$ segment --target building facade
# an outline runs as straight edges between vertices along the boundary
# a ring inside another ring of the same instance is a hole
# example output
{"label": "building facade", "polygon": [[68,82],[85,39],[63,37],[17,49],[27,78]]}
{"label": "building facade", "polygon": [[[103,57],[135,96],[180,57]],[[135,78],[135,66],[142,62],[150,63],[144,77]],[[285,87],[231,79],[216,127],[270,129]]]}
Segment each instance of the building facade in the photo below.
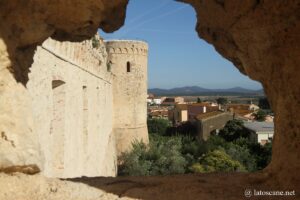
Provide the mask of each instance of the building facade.
{"label": "building facade", "polygon": [[188,116],[188,120],[190,121],[194,121],[199,114],[209,113],[212,112],[220,110],[218,109],[220,108],[216,105],[211,105],[211,103],[205,102],[203,103],[198,103],[188,104],[187,108]]}
{"label": "building facade", "polygon": [[274,134],[274,123],[272,122],[245,122],[244,125],[244,127],[248,129],[250,132],[250,139],[254,142],[261,143],[259,144],[264,145],[267,143],[272,141]]}
{"label": "building facade", "polygon": [[211,134],[213,133],[218,134],[219,130],[221,130],[226,124],[229,120],[233,120],[233,116],[231,113],[227,112],[218,111],[214,111],[212,112],[200,114],[196,117],[196,121],[195,121],[197,129],[199,139],[204,141],[208,140]]}
{"label": "building facade", "polygon": [[[86,176],[115,176],[117,172],[117,155],[131,148],[131,142],[136,139],[148,142],[148,135],[146,122],[147,62],[147,54],[148,48],[146,43],[137,41],[115,41],[106,43],[97,35],[94,39],[78,43],[64,42],[58,42],[51,39],[46,40],[36,51],[27,86],[32,98],[35,130],[39,133],[40,152],[43,156],[42,173],[49,177],[59,177],[64,178]],[[130,64],[128,73],[128,61]],[[128,52],[124,51],[128,47]]]}

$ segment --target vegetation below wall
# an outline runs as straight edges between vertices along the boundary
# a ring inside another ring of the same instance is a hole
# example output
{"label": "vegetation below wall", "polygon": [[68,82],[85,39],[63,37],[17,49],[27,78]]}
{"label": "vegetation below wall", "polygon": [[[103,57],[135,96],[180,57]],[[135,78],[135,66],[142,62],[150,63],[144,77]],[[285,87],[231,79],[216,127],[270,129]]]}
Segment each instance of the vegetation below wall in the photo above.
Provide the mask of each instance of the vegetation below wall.
{"label": "vegetation below wall", "polygon": [[263,146],[257,143],[252,142],[248,139],[247,134],[242,126],[242,122],[237,120],[229,121],[224,128],[220,132],[219,136],[212,136],[205,142],[199,142],[194,135],[183,135],[179,133],[175,135],[165,135],[169,125],[168,121],[161,119],[148,120],[148,125],[150,142],[148,146],[138,141],[134,141],[132,151],[123,153],[120,158],[119,175],[139,176],[176,174],[191,173],[200,173],[220,171],[224,172],[241,171],[255,171],[260,170],[267,166],[270,161],[272,144],[270,143]]}

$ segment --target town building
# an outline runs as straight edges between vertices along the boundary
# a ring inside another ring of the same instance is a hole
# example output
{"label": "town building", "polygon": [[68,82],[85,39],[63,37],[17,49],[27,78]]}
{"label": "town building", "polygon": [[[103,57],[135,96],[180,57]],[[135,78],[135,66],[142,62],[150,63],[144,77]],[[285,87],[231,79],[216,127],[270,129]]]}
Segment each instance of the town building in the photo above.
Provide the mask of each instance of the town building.
{"label": "town building", "polygon": [[168,115],[169,117],[168,112],[168,110],[166,109],[161,109],[159,110],[155,110],[149,113],[148,114],[148,118],[153,119],[164,119],[168,120]]}
{"label": "town building", "polygon": [[191,121],[195,120],[198,115],[201,114],[208,113],[212,112],[217,111],[219,110],[219,106],[214,104],[212,104],[208,102],[202,102],[204,103],[200,103],[188,104],[187,106],[188,120]]}
{"label": "town building", "polygon": [[174,108],[169,110],[169,120],[174,124],[172,125],[177,125],[184,122],[188,121],[188,108],[187,110],[188,105],[186,104],[175,104]]}
{"label": "town building", "polygon": [[233,114],[229,113],[230,112],[216,111],[211,111],[213,112],[209,112],[200,114],[197,115],[195,122],[197,129],[199,139],[202,140],[206,141],[210,136],[212,134],[218,134],[220,129],[221,129],[225,126],[228,121],[233,119]]}
{"label": "town building", "polygon": [[185,103],[184,102],[184,98],[182,97],[162,97],[162,103],[160,103],[164,106],[175,106],[175,104]]}
{"label": "town building", "polygon": [[162,103],[162,99],[154,96],[154,95],[151,94],[150,96],[148,93],[147,102],[148,104],[153,105],[151,104],[160,105]]}
{"label": "town building", "polygon": [[153,98],[153,100],[152,100],[154,104],[159,105],[163,102],[162,101],[161,98]]}
{"label": "town building", "polygon": [[256,105],[254,104],[227,104],[226,106],[228,110],[232,109],[235,110],[244,110],[255,111],[259,109],[260,108]]}
{"label": "town building", "polygon": [[173,122],[174,125],[178,125],[179,124],[187,121],[191,121],[191,122],[196,120],[196,118],[199,114],[208,113],[219,110],[219,106],[215,104],[213,104],[209,102],[205,102],[203,103],[192,103],[186,104],[188,103],[184,103],[178,104],[180,103],[175,104],[173,108],[169,110],[169,120]]}
{"label": "town building", "polygon": [[264,145],[269,142],[272,141],[274,134],[274,123],[270,122],[245,122],[244,125],[244,127],[248,129],[250,132],[250,138],[252,141],[260,143],[262,145]]}
{"label": "town building", "polygon": [[238,119],[245,121],[252,121],[254,120],[254,116],[252,115],[260,108],[257,105],[253,104],[227,104],[225,107],[227,111],[231,112],[237,120]]}

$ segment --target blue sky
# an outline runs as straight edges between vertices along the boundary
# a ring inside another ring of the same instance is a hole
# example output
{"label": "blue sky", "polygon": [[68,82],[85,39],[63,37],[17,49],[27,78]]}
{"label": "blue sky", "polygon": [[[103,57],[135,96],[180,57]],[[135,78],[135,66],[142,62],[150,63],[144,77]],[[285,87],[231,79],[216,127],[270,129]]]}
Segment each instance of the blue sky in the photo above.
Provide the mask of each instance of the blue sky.
{"label": "blue sky", "polygon": [[199,86],[212,89],[219,88],[243,87],[251,89],[258,89],[262,88],[261,84],[255,81],[250,80],[247,76],[242,75],[233,65],[233,64],[225,59],[216,52],[213,47],[198,37],[195,31],[196,19],[196,14],[191,6],[171,0],[130,0],[127,9],[127,13],[125,25],[117,31],[109,34],[99,31],[101,36],[105,39],[138,39],[146,41],[149,45],[148,76],[148,88],[169,88],[187,86]]}

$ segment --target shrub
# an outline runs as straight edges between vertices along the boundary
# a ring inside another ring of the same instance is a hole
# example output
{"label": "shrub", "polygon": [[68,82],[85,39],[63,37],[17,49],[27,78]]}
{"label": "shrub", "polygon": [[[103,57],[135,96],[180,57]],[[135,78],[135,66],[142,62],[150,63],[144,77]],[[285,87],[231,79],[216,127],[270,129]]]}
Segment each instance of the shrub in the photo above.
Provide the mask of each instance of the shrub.
{"label": "shrub", "polygon": [[269,100],[268,102],[267,98],[261,98],[260,97],[258,106],[262,109],[266,109],[270,110],[271,108],[270,107]]}
{"label": "shrub", "polygon": [[[244,134],[239,133],[240,137],[230,142],[226,141],[223,137],[217,136],[212,136],[206,141],[198,141],[195,137],[188,135],[165,136],[165,129],[167,120],[155,119],[150,130],[154,130],[156,127],[156,133],[149,134],[150,143],[147,145],[143,144],[145,143],[134,141],[132,151],[123,153],[120,158],[119,175],[130,175],[134,176],[141,175],[157,175],[178,174],[191,172],[202,173],[218,171],[228,172],[231,171],[253,171],[262,169],[270,162],[272,145],[271,142],[263,146],[257,143],[251,142],[249,138],[240,136]],[[241,129],[235,128],[232,130],[239,130]],[[227,131],[230,129],[230,125]]]}
{"label": "shrub", "polygon": [[243,121],[235,119],[233,120],[228,121],[223,129],[221,129],[219,135],[227,141],[230,142],[242,137],[248,137],[249,133],[244,127],[243,125]]}
{"label": "shrub", "polygon": [[227,98],[220,97],[216,99],[217,103],[223,105],[227,104],[228,101]]}
{"label": "shrub", "polygon": [[267,144],[263,146],[258,143],[249,143],[249,147],[250,152],[254,157],[256,161],[256,169],[259,170],[263,169],[264,168],[268,165],[271,160],[272,152],[272,143],[267,143]]}
{"label": "shrub", "polygon": [[253,114],[256,120],[259,121],[264,121],[267,115],[267,113],[266,112],[262,110],[258,110],[257,113]]}
{"label": "shrub", "polygon": [[178,174],[185,173],[187,162],[180,152],[181,148],[181,141],[179,137],[174,137],[166,139],[158,135],[153,135],[148,148],[144,143],[138,142],[133,143],[133,150],[130,152],[123,153],[120,158],[122,164],[119,169],[119,175],[129,175],[133,176],[140,175],[155,175]]}
{"label": "shrub", "polygon": [[251,160],[254,160],[255,164],[255,168],[252,170],[250,168],[247,170],[252,171],[253,171],[260,170],[264,168],[268,165],[271,160],[272,152],[272,143],[267,143],[267,144],[263,146],[258,143],[250,141],[249,139],[244,138],[240,138],[233,142],[235,144],[248,150],[251,156],[248,161],[249,162],[254,162]]}
{"label": "shrub", "polygon": [[149,133],[155,133],[161,135],[165,135],[166,133],[167,128],[170,126],[170,122],[168,120],[164,119],[148,119],[147,121],[148,129]]}
{"label": "shrub", "polygon": [[229,143],[225,141],[222,137],[218,136],[211,135],[207,141],[206,140],[206,144],[208,151],[212,151],[216,149],[223,149],[227,148],[228,144]]}
{"label": "shrub", "polygon": [[231,156],[231,158],[238,161],[245,166],[246,170],[249,171],[255,171],[256,169],[256,161],[254,157],[251,154],[249,150],[246,146],[240,146],[236,144],[230,143],[230,144],[226,150],[226,153]]}
{"label": "shrub", "polygon": [[203,172],[207,172],[220,171],[224,172],[235,171],[245,171],[245,169],[243,165],[237,161],[232,159],[229,155],[225,152],[221,150],[215,150],[209,152],[201,158],[200,163],[201,166],[197,165],[192,165],[195,166],[191,169],[201,170],[199,171],[203,170]]}
{"label": "shrub", "polygon": [[208,139],[207,144],[207,148],[209,151],[218,150],[222,150],[232,157],[232,159],[239,161],[244,166],[247,171],[253,171],[257,170],[256,158],[252,151],[248,147],[253,143],[247,138],[239,138],[237,139],[233,142],[226,142],[222,137],[218,136],[212,136]]}
{"label": "shrub", "polygon": [[[203,142],[199,143],[194,137],[188,136],[181,136],[181,142],[182,144],[181,153],[187,161],[188,165],[189,166],[193,165],[193,164],[198,162],[200,157],[208,151],[206,143]],[[185,171],[190,172],[190,170],[188,167]]]}
{"label": "shrub", "polygon": [[92,47],[98,49],[100,46],[100,42],[95,36],[93,37],[92,38]]}
{"label": "shrub", "polygon": [[194,163],[196,164],[191,165],[189,168],[190,171],[196,173],[206,173],[208,170],[204,168],[204,166],[199,163]]}
{"label": "shrub", "polygon": [[181,135],[186,136],[196,137],[197,135],[197,127],[192,123],[188,121],[187,121],[175,127],[168,127],[165,134],[167,136]]}

